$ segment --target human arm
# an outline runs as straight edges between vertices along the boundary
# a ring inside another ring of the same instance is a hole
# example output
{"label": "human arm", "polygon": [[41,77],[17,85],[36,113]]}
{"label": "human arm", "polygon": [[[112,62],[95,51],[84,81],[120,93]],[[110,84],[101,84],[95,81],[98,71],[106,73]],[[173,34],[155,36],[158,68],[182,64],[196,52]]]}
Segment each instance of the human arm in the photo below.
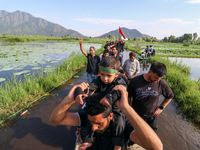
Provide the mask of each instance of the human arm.
{"label": "human arm", "polygon": [[134,128],[134,132],[131,133],[131,137],[130,135],[132,141],[138,144],[146,149],[162,150],[163,149],[163,145],[161,141],[157,135],[147,123],[141,118],[129,104],[128,101],[128,95],[126,90],[127,89],[120,85],[116,85],[118,86],[114,87],[114,90],[119,90],[121,93],[121,99],[115,102],[115,103],[119,108],[125,115],[133,127]]}
{"label": "human arm", "polygon": [[[161,106],[163,106],[163,108],[164,108],[170,103],[172,99],[169,99],[165,98],[163,102],[162,101]],[[158,116],[164,109],[162,109],[158,107],[158,108],[152,116]]]}
{"label": "human arm", "polygon": [[77,113],[71,113],[67,112],[71,105],[74,104],[75,100],[74,102],[74,92],[77,87],[80,87],[84,89],[84,85],[80,84],[81,85],[76,85],[71,89],[69,93],[63,100],[53,111],[50,118],[50,121],[55,124],[64,125],[75,126],[79,126],[80,124],[79,118]]}
{"label": "human arm", "polygon": [[136,62],[136,71],[134,72],[136,72],[131,78],[131,79],[138,75],[140,71],[140,65],[139,61],[135,60]]}
{"label": "human arm", "polygon": [[82,45],[82,38],[80,38],[79,41],[80,48],[83,54],[87,57],[88,54],[86,53]]}
{"label": "human arm", "polygon": [[140,73],[134,73],[136,74],[132,76],[131,79],[132,79],[138,75]]}

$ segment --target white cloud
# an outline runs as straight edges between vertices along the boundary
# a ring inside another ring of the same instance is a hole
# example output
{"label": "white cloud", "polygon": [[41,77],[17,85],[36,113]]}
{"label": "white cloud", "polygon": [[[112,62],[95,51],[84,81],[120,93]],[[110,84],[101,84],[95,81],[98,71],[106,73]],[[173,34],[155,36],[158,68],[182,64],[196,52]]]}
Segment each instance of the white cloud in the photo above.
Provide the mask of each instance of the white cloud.
{"label": "white cloud", "polygon": [[46,16],[39,14],[33,14],[33,16],[40,18],[45,18]]}
{"label": "white cloud", "polygon": [[159,19],[158,22],[163,22],[164,23],[171,24],[184,25],[194,24],[194,22],[182,21],[181,19],[175,18],[161,18],[163,19]]}
{"label": "white cloud", "polygon": [[93,18],[76,18],[75,20],[86,22],[96,24],[110,24],[108,25],[113,24],[115,24],[128,27],[130,26],[137,25],[153,25],[156,23],[154,22],[150,22],[140,23],[133,20],[129,20],[115,19],[109,19]]}
{"label": "white cloud", "polygon": [[191,0],[187,1],[187,3],[193,4],[200,3],[200,0]]}
{"label": "white cloud", "polygon": [[84,35],[88,36],[92,36],[93,37],[102,35],[102,33],[98,31],[94,30],[96,31],[93,30],[81,29],[77,31]]}
{"label": "white cloud", "polygon": [[163,39],[165,36],[168,37],[171,35],[173,35],[177,37],[183,35],[184,33],[182,31],[178,30],[173,31],[171,30],[166,30],[168,29],[164,30],[152,28],[147,28],[142,30],[141,29],[142,33],[149,34],[147,35],[153,36],[159,39]]}

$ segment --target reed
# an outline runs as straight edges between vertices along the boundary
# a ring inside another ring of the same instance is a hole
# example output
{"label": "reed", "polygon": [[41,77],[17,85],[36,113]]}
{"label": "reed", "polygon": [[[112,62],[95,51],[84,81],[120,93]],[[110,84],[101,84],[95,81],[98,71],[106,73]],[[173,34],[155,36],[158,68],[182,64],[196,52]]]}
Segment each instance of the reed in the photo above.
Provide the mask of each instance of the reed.
{"label": "reed", "polygon": [[[72,53],[70,56],[57,67],[57,66],[52,67],[50,71],[45,74],[43,72],[41,67],[41,71],[36,74],[33,74],[29,76],[25,76],[25,78],[23,81],[14,76],[11,80],[5,81],[5,84],[0,86],[0,122],[8,117],[22,108],[26,108],[31,103],[35,101],[35,100],[46,92],[53,88],[57,87],[59,85],[64,84],[67,80],[71,78],[74,73],[80,68],[85,66],[87,62],[87,60],[85,56],[79,53],[79,54]],[[102,53],[103,49],[103,45],[102,44],[102,48],[96,51],[96,55]]]}
{"label": "reed", "polygon": [[[162,58],[158,56],[154,56],[156,57],[150,57],[150,61],[153,62],[160,62],[164,63],[167,67],[167,73],[165,77],[164,78],[168,83],[170,87],[173,91],[175,96],[174,99],[183,114],[186,118],[194,123],[200,124],[200,79],[197,81],[192,80],[189,76],[190,72],[190,68],[185,65],[182,64],[182,62],[172,61],[171,61],[167,58]],[[129,45],[126,47],[130,50],[134,51],[140,55],[140,51],[135,51],[134,47]]]}

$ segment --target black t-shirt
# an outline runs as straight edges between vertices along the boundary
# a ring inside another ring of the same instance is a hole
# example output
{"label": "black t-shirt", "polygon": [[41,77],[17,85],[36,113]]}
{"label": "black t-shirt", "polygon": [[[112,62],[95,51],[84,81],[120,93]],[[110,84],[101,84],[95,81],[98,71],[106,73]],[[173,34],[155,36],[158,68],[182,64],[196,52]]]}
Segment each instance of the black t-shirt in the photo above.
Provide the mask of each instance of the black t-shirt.
{"label": "black t-shirt", "polygon": [[[92,145],[92,146],[87,148],[86,150],[113,150],[114,148],[114,146],[112,142],[112,127],[111,123],[113,123],[111,120],[109,127],[105,130],[103,134],[102,134],[95,132],[95,134],[94,135],[96,140],[95,141]],[[127,143],[130,138],[130,135],[134,129],[128,120],[126,120],[126,125],[124,133],[124,145],[121,150],[127,150]],[[80,118],[81,126],[86,127],[86,125],[89,120],[88,121],[88,116],[86,112],[85,111],[81,111],[79,112],[78,113]]]}
{"label": "black t-shirt", "polygon": [[170,99],[174,97],[173,91],[171,89],[168,85],[167,82],[162,79],[158,82],[149,82],[144,79],[143,75],[139,75],[141,76],[137,76],[130,81],[128,88],[129,97],[131,97],[133,98],[132,105],[133,109],[142,117],[145,118],[153,115],[157,108],[158,107],[159,97],[162,94],[165,98]]}
{"label": "black t-shirt", "polygon": [[96,55],[93,57],[92,56],[92,55],[88,53],[87,56],[88,61],[87,68],[86,72],[90,74],[92,74],[97,75],[98,73],[98,64],[100,61],[100,57]]}

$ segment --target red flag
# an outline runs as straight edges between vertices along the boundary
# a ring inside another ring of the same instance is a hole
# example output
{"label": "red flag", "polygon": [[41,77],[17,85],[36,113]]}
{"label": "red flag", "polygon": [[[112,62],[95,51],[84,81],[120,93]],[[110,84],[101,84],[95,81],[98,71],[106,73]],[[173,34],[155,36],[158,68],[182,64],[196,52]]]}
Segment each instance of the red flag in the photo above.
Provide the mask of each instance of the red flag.
{"label": "red flag", "polygon": [[125,40],[126,38],[122,31],[120,27],[119,28],[119,32],[123,37]]}

